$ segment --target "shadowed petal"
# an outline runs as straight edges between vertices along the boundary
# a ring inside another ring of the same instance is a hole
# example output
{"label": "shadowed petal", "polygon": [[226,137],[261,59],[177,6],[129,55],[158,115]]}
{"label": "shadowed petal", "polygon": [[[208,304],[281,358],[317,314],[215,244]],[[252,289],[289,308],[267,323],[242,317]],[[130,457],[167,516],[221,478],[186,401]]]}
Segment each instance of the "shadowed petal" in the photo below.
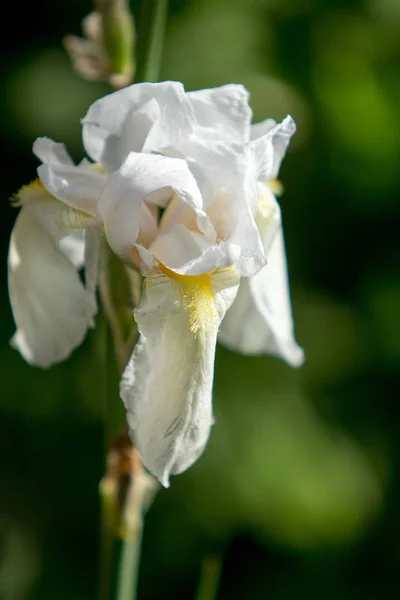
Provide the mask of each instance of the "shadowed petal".
{"label": "shadowed petal", "polygon": [[[85,289],[80,279],[75,265],[79,264],[81,248],[75,247],[72,253],[60,244],[60,240],[68,233],[65,228],[67,222],[71,219],[70,208],[66,207],[53,198],[39,185],[35,199],[26,203],[22,208],[17,218],[11,237],[8,261],[9,294],[14,317],[17,327],[12,343],[20,352],[27,362],[37,366],[46,367],[65,359],[82,341],[90,325],[97,310],[94,291]],[[24,196],[22,191],[19,196],[22,201]]]}
{"label": "shadowed petal", "polygon": [[295,340],[293,330],[293,321],[291,308],[283,235],[281,227],[274,237],[267,255],[268,264],[251,279],[242,278],[237,296],[232,306],[229,310],[221,326],[219,341],[234,351],[249,355],[268,354],[282,358],[292,366],[300,366],[304,360],[304,353]]}

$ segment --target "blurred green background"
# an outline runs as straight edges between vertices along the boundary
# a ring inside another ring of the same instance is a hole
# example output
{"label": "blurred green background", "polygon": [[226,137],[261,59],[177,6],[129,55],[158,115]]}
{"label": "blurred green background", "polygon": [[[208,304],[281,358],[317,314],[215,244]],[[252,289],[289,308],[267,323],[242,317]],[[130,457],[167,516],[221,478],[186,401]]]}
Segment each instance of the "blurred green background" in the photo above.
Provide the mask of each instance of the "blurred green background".
{"label": "blurred green background", "polygon": [[[399,388],[395,377],[400,361],[399,199],[400,113],[400,1],[396,0],[171,0],[162,78],[182,80],[188,90],[234,82],[248,86],[256,120],[292,114],[299,127],[280,175],[286,189],[282,201],[297,337],[307,354],[306,366],[295,371],[274,358],[244,358],[218,348],[214,393],[216,422],[207,451],[190,471],[173,479],[171,489],[160,492],[146,520],[139,599],[194,598],[204,556],[219,556],[224,561],[218,599],[380,600],[400,597],[400,518],[399,513],[400,423]],[[30,367],[7,345],[14,329],[7,293],[5,260],[10,231],[17,212],[6,204],[12,193],[35,177],[36,160],[30,150],[36,136],[45,135],[66,143],[76,160],[82,157],[79,121],[92,101],[110,90],[104,85],[82,81],[73,71],[60,43],[65,33],[80,34],[80,20],[92,9],[89,0],[40,0],[30,3],[7,3],[2,30],[0,121],[3,202],[0,370],[0,599],[91,600],[96,597],[98,550],[98,483],[104,470],[102,409],[103,391],[104,328],[93,332],[69,361],[46,372]]]}

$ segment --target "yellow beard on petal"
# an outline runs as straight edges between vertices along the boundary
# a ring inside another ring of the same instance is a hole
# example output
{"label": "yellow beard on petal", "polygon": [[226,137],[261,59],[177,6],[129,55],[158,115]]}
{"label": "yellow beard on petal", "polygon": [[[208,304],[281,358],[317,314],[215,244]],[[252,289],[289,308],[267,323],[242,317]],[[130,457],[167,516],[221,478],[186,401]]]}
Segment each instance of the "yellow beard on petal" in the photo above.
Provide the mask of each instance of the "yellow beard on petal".
{"label": "yellow beard on petal", "polygon": [[197,275],[184,275],[178,274],[159,263],[156,268],[174,282],[179,285],[183,298],[185,307],[188,313],[190,331],[195,334],[200,331],[205,332],[219,325],[219,317],[214,294],[212,290],[212,278],[213,272]]}
{"label": "yellow beard on petal", "polygon": [[278,197],[282,195],[284,190],[282,183],[277,179],[271,179],[266,182],[266,183],[269,187],[270,188],[274,195]]}
{"label": "yellow beard on petal", "polygon": [[17,207],[22,206],[28,203],[47,198],[48,199],[53,199],[52,195],[48,192],[41,182],[40,178],[37,178],[29,184],[22,186],[18,191],[12,198],[13,204]]}
{"label": "yellow beard on petal", "polygon": [[90,215],[80,210],[64,205],[60,203],[60,214],[61,222],[63,226],[66,231],[72,231],[75,229],[84,229],[89,226],[93,221],[93,217]]}
{"label": "yellow beard on petal", "polygon": [[36,202],[51,201],[56,202],[59,206],[59,219],[62,227],[66,232],[70,232],[76,229],[83,229],[89,226],[93,223],[93,216],[81,210],[71,207],[55,198],[44,186],[39,177],[29,184],[21,187],[19,191],[15,195],[13,199],[15,207],[25,206],[28,204]]}

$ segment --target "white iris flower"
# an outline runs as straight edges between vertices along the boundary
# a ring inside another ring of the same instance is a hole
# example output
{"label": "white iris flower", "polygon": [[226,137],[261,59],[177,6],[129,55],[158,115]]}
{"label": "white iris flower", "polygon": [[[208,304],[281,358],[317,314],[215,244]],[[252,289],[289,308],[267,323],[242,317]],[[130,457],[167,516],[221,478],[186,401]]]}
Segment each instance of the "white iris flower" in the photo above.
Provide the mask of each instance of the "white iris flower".
{"label": "white iris flower", "polygon": [[[14,343],[29,362],[43,366],[62,360],[80,343],[96,312],[95,291],[99,236],[103,231],[111,248],[125,263],[141,270],[145,278],[143,296],[134,314],[141,336],[121,380],[121,395],[127,409],[131,435],[145,466],[167,487],[170,475],[185,471],[201,454],[208,439],[212,422],[212,387],[216,341],[219,330],[222,342],[245,353],[266,352],[280,356],[295,365],[300,364],[302,352],[294,341],[279,207],[275,198],[277,172],[295,125],[289,116],[280,126],[270,121],[252,127],[247,91],[237,84],[187,94],[180,83],[168,82],[157,84],[137,84],[95,101],[83,121],[84,146],[94,164],[86,161],[75,167],[61,145],[42,138],[35,143],[34,151],[44,163],[39,169],[39,181],[22,189],[18,196],[22,207],[12,235],[9,260],[10,295],[17,327]],[[76,269],[85,262],[85,284],[81,283]],[[82,230],[85,237],[85,261],[82,256]]]}

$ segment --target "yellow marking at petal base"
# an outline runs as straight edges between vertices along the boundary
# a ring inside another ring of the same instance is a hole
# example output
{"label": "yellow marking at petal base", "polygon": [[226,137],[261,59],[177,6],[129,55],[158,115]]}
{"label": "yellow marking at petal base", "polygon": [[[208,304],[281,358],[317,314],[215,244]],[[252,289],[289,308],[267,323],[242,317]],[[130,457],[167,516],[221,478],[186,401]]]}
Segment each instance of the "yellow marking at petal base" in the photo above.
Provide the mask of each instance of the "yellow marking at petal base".
{"label": "yellow marking at petal base", "polygon": [[92,163],[88,165],[88,168],[95,172],[96,173],[104,175],[108,175],[109,172],[107,168],[101,163]]}
{"label": "yellow marking at petal base", "polygon": [[75,229],[85,229],[93,219],[93,217],[81,210],[72,208],[55,198],[44,186],[39,177],[37,178],[29,184],[21,187],[19,191],[13,196],[13,206],[18,207],[23,206],[29,203],[46,200],[55,202],[59,205],[60,215],[59,217],[62,228],[69,233]]}
{"label": "yellow marking at petal base", "polygon": [[52,196],[43,185],[40,179],[41,178],[37,178],[29,184],[22,186],[18,191],[11,199],[13,203],[13,205],[17,207],[22,206],[29,202],[37,201],[38,200],[47,198],[48,199],[52,198]]}
{"label": "yellow marking at petal base", "polygon": [[257,219],[261,218],[264,219],[269,219],[275,212],[276,202],[275,198],[283,193],[283,185],[276,179],[271,179],[260,185],[258,199],[258,209],[256,217],[256,223],[260,229],[260,223],[258,223]]}
{"label": "yellow marking at petal base", "polygon": [[277,179],[270,179],[267,183],[274,195],[278,197],[282,195],[284,191],[284,189],[282,183]]}
{"label": "yellow marking at petal base", "polygon": [[90,222],[94,219],[92,216],[82,211],[60,203],[60,216],[62,225],[65,230],[69,232],[75,229],[84,229],[89,226]]}
{"label": "yellow marking at petal base", "polygon": [[218,326],[219,320],[215,297],[212,290],[212,279],[213,271],[199,275],[184,275],[178,274],[159,263],[156,268],[170,279],[178,284],[182,293],[186,310],[188,310],[190,331],[195,334],[200,331],[206,332],[212,328]]}

